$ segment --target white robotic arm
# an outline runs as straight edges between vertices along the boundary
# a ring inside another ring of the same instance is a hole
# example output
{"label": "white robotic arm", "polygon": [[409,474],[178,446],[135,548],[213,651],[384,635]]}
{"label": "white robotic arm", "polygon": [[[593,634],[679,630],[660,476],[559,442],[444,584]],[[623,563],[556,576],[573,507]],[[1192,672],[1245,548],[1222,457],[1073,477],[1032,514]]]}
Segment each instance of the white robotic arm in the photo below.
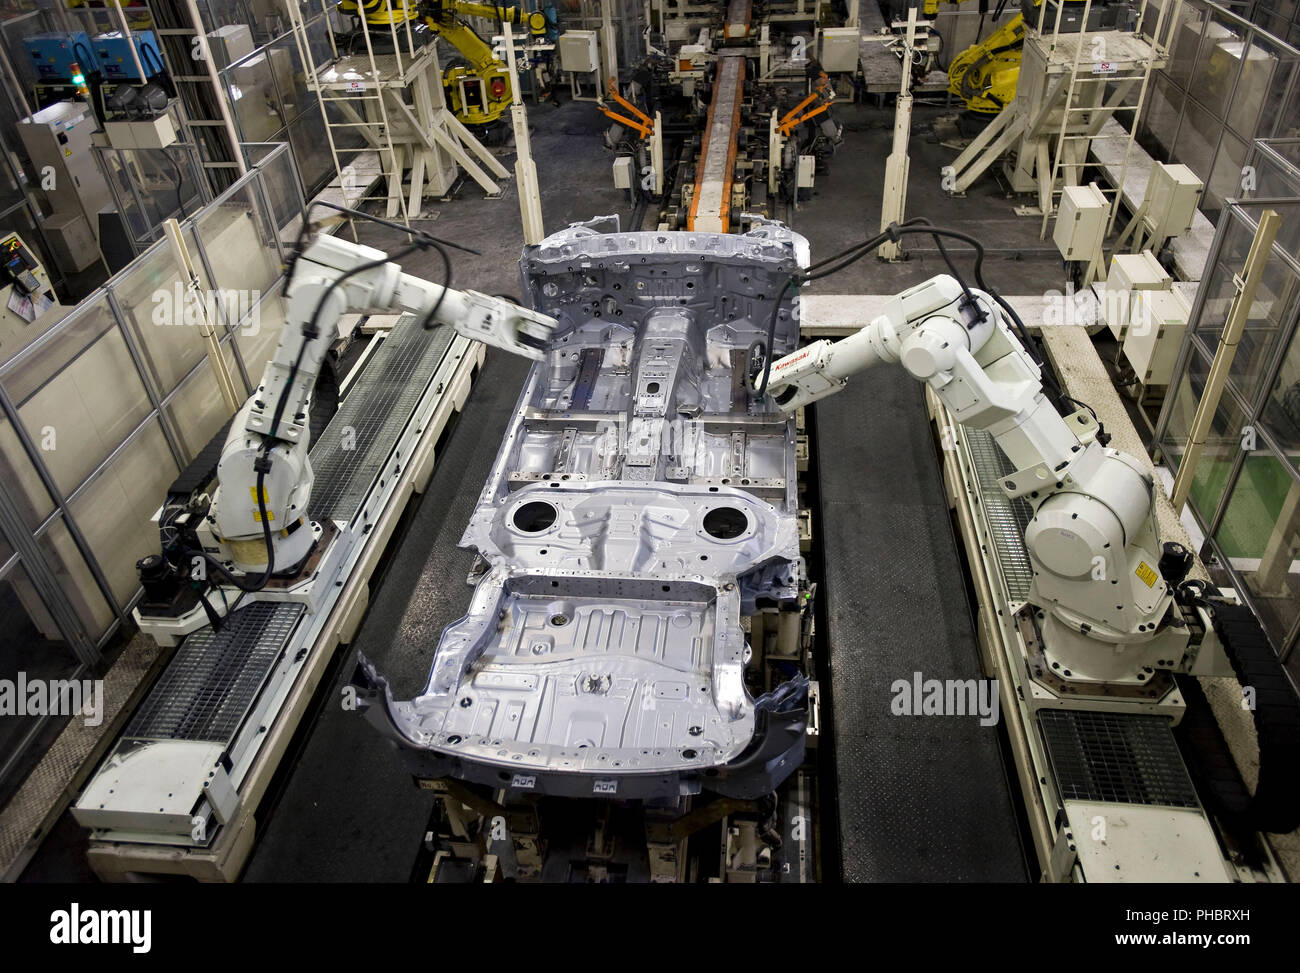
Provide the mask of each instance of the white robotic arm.
{"label": "white robotic arm", "polygon": [[1178,668],[1187,646],[1188,633],[1176,611],[1170,612],[1174,592],[1158,571],[1160,546],[1154,513],[1152,474],[1141,461],[1096,442],[1096,423],[1084,411],[1063,419],[1043,393],[1040,368],[1008,327],[995,300],[979,290],[965,291],[955,278],[943,274],[893,297],[882,314],[859,332],[838,342],[818,341],[772,363],[768,389],[787,412],[840,390],[850,375],[881,362],[901,363],[911,375],[930,386],[958,423],[988,431],[1016,469],[1001,482],[1005,494],[1029,501],[1034,512],[1023,539],[1035,574],[1029,601],[1045,612],[1044,639],[1051,663],[1067,678],[1097,683],[1143,683],[1153,668]]}
{"label": "white robotic arm", "polygon": [[460,334],[528,358],[541,359],[556,320],[505,300],[471,291],[458,291],[403,273],[383,252],[322,234],[297,258],[287,292],[287,314],[280,340],[255,392],[236,415],[223,449],[209,520],[225,558],[239,571],[263,581],[269,573],[293,570],[309,553],[320,530],[305,519],[313,479],[309,459],[309,399],[325,355],[337,336],[337,321],[348,312],[409,312],[455,328]]}

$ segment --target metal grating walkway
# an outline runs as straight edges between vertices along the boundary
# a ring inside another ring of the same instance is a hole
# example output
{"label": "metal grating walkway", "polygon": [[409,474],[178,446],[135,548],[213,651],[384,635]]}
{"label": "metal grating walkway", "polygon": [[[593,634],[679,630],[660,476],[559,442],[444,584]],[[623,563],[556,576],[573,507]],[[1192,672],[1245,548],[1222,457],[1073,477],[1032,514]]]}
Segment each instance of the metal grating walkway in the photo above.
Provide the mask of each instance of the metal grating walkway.
{"label": "metal grating walkway", "polygon": [[1033,570],[1024,547],[1024,533],[1032,515],[1031,505],[1025,500],[1008,498],[999,484],[1003,476],[1016,472],[990,434],[980,429],[962,428],[960,435],[965,436],[973,465],[979,481],[981,505],[1010,598],[1021,602],[1028,598],[1033,579]]}
{"label": "metal grating walkway", "polygon": [[1195,808],[1199,806],[1194,787],[1184,765],[1168,719],[1158,716],[1139,716],[1088,711],[1046,710],[1039,712],[1039,721],[1062,799]]}
{"label": "metal grating walkway", "polygon": [[351,521],[361,506],[456,335],[448,326],[426,331],[413,315],[405,315],[398,321],[357,380],[309,455],[316,478],[309,509],[312,520]]}
{"label": "metal grating walkway", "polygon": [[233,613],[218,631],[208,627],[186,637],[162,676],[131,719],[122,737],[130,739],[159,739],[213,742],[225,745],[230,743],[288,640],[302,612],[302,605],[278,602],[256,602]]}

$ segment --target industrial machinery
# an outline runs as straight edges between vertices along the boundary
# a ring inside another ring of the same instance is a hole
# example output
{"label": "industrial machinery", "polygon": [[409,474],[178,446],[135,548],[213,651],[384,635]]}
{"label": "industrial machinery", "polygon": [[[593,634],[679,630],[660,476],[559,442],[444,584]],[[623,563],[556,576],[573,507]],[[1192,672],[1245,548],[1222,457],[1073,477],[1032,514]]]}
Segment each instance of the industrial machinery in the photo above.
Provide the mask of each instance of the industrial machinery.
{"label": "industrial machinery", "polygon": [[162,87],[170,97],[174,90],[160,55],[155,34],[149,29],[125,35],[122,31],[110,31],[91,37],[82,31],[30,34],[23,42],[36,77],[34,96],[38,107],[47,107],[63,100],[86,99],[92,106],[102,121],[105,101],[131,87],[152,83]]}
{"label": "industrial machinery", "polygon": [[66,274],[84,270],[100,258],[98,239],[100,211],[112,205],[111,193],[94,156],[91,137],[98,124],[90,106],[82,101],[61,101],[42,109],[19,123],[17,129],[33,168],[33,184],[41,193],[46,217],[43,229],[54,259]]}
{"label": "industrial machinery", "polygon": [[949,91],[963,101],[966,110],[982,114],[997,114],[1014,98],[1020,65],[1025,23],[1023,14],[1015,17],[984,39],[956,55],[948,65]]}
{"label": "industrial machinery", "polygon": [[[996,115],[1015,98],[1027,25],[1037,28],[1041,0],[1021,0],[1022,12],[985,38],[953,57],[949,65],[949,91],[963,101],[966,110],[983,115]],[[1045,30],[1058,30],[1062,33],[1103,30],[1125,30],[1131,28],[1137,12],[1124,0],[1106,3],[1098,2],[1088,6],[1088,21],[1084,23],[1085,0],[1063,0],[1049,8]],[[993,12],[994,22],[1001,17],[1008,0],[1001,0]],[[1056,23],[1057,8],[1060,12],[1059,27]]]}
{"label": "industrial machinery", "polygon": [[[253,396],[173,485],[157,515],[162,550],[137,563],[145,594],[133,612],[142,630],[161,644],[180,647],[78,801],[73,814],[92,831],[91,864],[105,877],[121,877],[157,848],[151,868],[230,879],[237,874],[252,842],[252,814],[333,650],[364,607],[367,579],[411,491],[424,488],[439,433],[464,401],[484,343],[531,358],[540,358],[555,321],[504,299],[450,288],[405,274],[385,253],[321,235],[296,257],[287,287],[284,332]],[[344,312],[402,312],[309,452],[312,389]],[[394,256],[434,243],[419,235],[416,242]]]}
{"label": "industrial machinery", "polygon": [[[608,218],[570,227],[525,250],[521,263],[528,300],[558,320],[544,360],[535,364],[462,542],[480,555],[469,612],[440,636],[424,691],[411,700],[395,700],[386,679],[362,657],[352,683],[369,721],[394,743],[415,777],[471,816],[556,796],[644,801],[683,830],[716,802],[781,794],[818,722],[813,661],[801,648],[809,590],[796,538],[791,424],[799,410],[844,388],[851,376],[880,362],[898,363],[930,388],[964,431],[988,437],[1009,468],[995,485],[1003,500],[1029,506],[1021,537],[1033,578],[1018,621],[1033,633],[1016,674],[1028,715],[1042,707],[1061,721],[1094,714],[1170,747],[1159,755],[1186,777],[1168,728],[1184,711],[1175,674],[1269,679],[1244,627],[1239,605],[1187,577],[1193,556],[1179,544],[1161,544],[1152,474],[1142,462],[1115,449],[1085,405],[1073,412],[1031,352],[1015,310],[992,293],[945,274],[898,294],[865,329],[839,342],[819,341],[798,350],[793,286],[811,277],[804,240],[778,224],[758,223],[745,234],[623,232]],[[1176,834],[1140,864],[1119,837],[1088,848],[1088,879],[1116,855],[1133,874],[1223,881],[1231,876],[1194,791],[1170,797],[1148,789],[1136,803],[1177,806],[1127,809],[1137,836],[1154,821],[1177,820]],[[1263,771],[1248,820],[1256,827],[1287,830],[1296,814],[1286,757],[1296,741],[1286,726],[1297,701],[1273,690],[1258,716]],[[1081,788],[1062,797],[1069,815],[1112,813],[1114,794],[1088,805]],[[781,638],[767,645],[754,621],[775,614]],[[541,858],[535,822],[525,842],[535,863]],[[1039,763],[1033,780],[1068,772]]]}
{"label": "industrial machinery", "polygon": [[[542,360],[535,364],[462,542],[485,561],[467,616],[443,631],[424,692],[410,701],[395,701],[385,679],[363,658],[353,679],[370,721],[393,741],[418,779],[457,778],[522,794],[656,800],[669,809],[701,790],[744,800],[770,794],[800,766],[810,725],[808,663],[801,633],[809,616],[810,592],[799,545],[794,416],[746,392],[747,351],[774,323],[774,346],[786,352],[799,340],[794,304],[781,285],[809,261],[806,240],[777,223],[756,222],[746,234],[621,232],[615,216],[564,229],[526,250],[520,262],[528,302],[559,320]],[[755,625],[767,614],[776,633],[763,653]]]}
{"label": "industrial machinery", "polygon": [[[442,75],[448,101],[458,119],[467,126],[488,126],[498,122],[510,106],[512,98],[511,72],[489,44],[466,23],[465,17],[482,17],[507,25],[525,26],[533,37],[544,38],[555,26],[544,12],[459,0],[341,0],[340,9],[358,21],[363,17],[371,26],[411,25],[413,29],[427,31],[429,43],[441,36],[459,51],[466,63],[448,67]],[[381,43],[382,34],[377,32],[368,43]],[[340,47],[347,47],[348,39],[343,37]]]}
{"label": "industrial machinery", "polygon": [[759,20],[749,0],[735,0],[716,9],[714,25],[668,53],[655,52],[638,64],[624,89],[610,88],[618,107],[600,107],[615,124],[606,140],[642,177],[638,197],[647,209],[658,204],[657,227],[722,233],[742,231],[746,213],[765,218],[782,217],[812,190],[816,172],[825,171],[841,139],[841,128],[833,117],[834,89],[820,62],[806,54],[778,63],[773,53],[792,43],[791,36],[775,35],[776,24]]}
{"label": "industrial machinery", "polygon": [[[550,319],[507,301],[469,291],[459,292],[407,275],[382,252],[322,234],[295,262],[283,335],[253,397],[246,401],[231,423],[216,469],[217,488],[211,495],[194,498],[181,509],[165,509],[162,514],[163,555],[146,558],[139,567],[152,605],[173,604],[175,611],[137,611],[142,629],[163,641],[189,633],[223,612],[209,601],[212,594],[236,597],[266,591],[273,579],[286,586],[311,577],[303,568],[313,553],[321,557],[327,527],[308,518],[314,474],[308,457],[310,400],[326,351],[337,337],[337,321],[343,314],[361,311],[418,313],[430,328],[437,324],[451,325],[458,333],[529,358],[539,358],[551,326]],[[210,593],[185,584],[198,560],[217,578]]]}
{"label": "industrial machinery", "polygon": [[0,361],[7,360],[41,334],[61,317],[64,309],[57,299],[46,271],[30,248],[17,233],[9,233],[0,239]]}
{"label": "industrial machinery", "polygon": [[851,375],[881,362],[897,362],[933,389],[959,423],[988,431],[1017,471],[1002,482],[1008,497],[1030,499],[1034,513],[1024,541],[1035,570],[1029,602],[1043,611],[1042,635],[1047,663],[1083,693],[1101,694],[1146,684],[1156,670],[1217,671],[1224,667],[1208,610],[1197,605],[1184,610],[1174,599],[1191,561],[1162,551],[1153,511],[1151,474],[1138,460],[1105,446],[1085,409],[1063,419],[1044,394],[1039,367],[1007,326],[1003,310],[985,293],[966,289],[946,274],[903,292],[863,331],[839,342],[820,341],[772,364],[769,387],[778,405],[791,410],[841,390]]}

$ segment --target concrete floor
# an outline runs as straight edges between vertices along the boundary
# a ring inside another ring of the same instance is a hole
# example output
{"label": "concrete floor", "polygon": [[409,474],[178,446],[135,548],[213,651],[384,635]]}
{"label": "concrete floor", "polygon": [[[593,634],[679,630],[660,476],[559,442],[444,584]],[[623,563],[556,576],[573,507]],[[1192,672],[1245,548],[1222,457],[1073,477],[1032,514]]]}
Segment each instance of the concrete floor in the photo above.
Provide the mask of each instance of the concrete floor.
{"label": "concrete floor", "polygon": [[[487,365],[445,447],[427,491],[414,506],[372,590],[371,606],[353,647],[345,651],[315,713],[304,724],[297,751],[259,817],[260,838],[244,877],[248,881],[407,881],[434,798],[415,788],[394,754],[356,713],[345,712],[337,702],[353,670],[356,649],[367,654],[391,680],[395,694],[404,699],[422,689],[440,629],[463,614],[472,593],[465,580],[473,555],[455,548],[487,472],[528,367],[522,360],[490,352]],[[939,145],[930,128],[939,110],[919,106],[914,117],[908,215],[922,215],[978,236],[988,249],[984,277],[1004,293],[1024,294],[1062,287],[1062,263],[1049,241],[1038,240],[1038,221],[1017,218],[996,184],[987,178],[964,199],[951,200],[940,189],[938,172],[956,153]],[[861,240],[878,229],[885,158],[891,138],[892,110],[848,105],[836,110],[846,134],[829,172],[818,176],[816,193],[794,214],[793,227],[809,238],[815,261]],[[600,140],[605,121],[589,103],[569,103],[560,108],[544,105],[530,108],[547,229],[601,214],[632,212],[626,193],[611,188],[610,155]],[[499,200],[485,200],[471,182],[452,203],[435,204],[436,220],[424,226],[431,233],[481,250],[480,257],[454,252],[453,286],[518,295],[517,261],[522,243],[514,186]],[[933,245],[916,238],[909,243],[910,259],[890,265],[868,256],[838,276],[814,285],[817,293],[890,294],[945,269]],[[66,815],[23,878],[30,880],[74,880],[90,876],[83,861],[84,835]],[[442,266],[436,254],[417,254],[404,261],[406,271],[440,279]],[[375,227],[362,241],[381,248],[396,245],[398,234]],[[970,260],[952,248],[963,270]]]}

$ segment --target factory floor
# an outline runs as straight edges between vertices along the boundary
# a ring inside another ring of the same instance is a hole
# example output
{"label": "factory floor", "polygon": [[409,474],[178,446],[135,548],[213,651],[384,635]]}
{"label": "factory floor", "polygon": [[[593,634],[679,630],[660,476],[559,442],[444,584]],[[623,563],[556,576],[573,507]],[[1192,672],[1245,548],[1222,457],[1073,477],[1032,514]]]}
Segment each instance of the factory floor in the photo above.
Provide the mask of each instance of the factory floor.
{"label": "factory floor", "polygon": [[[342,650],[258,815],[258,843],[243,877],[247,881],[407,881],[419,850],[434,795],[415,788],[394,754],[361,719],[338,704],[359,649],[388,676],[399,699],[421,691],[441,629],[463,614],[471,595],[465,579],[474,557],[456,546],[494,456],[528,367],[522,360],[493,351],[441,453],[428,490],[413,503],[371,588],[371,604],[353,646]],[[914,115],[908,216],[920,215],[977,236],[986,246],[985,278],[1005,294],[1027,294],[1062,288],[1062,263],[1050,241],[1038,240],[1039,221],[1019,218],[995,182],[988,177],[964,199],[950,199],[939,187],[939,169],[956,155],[930,132],[942,108],[918,106]],[[893,109],[854,104],[835,109],[845,135],[828,172],[818,174],[816,191],[794,216],[793,227],[809,239],[815,261],[865,238],[878,228],[885,164],[892,134]],[[531,107],[532,145],[539,172],[545,225],[550,231],[597,215],[620,213],[625,223],[632,209],[626,193],[611,188],[611,155],[601,142],[606,120],[587,102]],[[449,203],[433,204],[429,233],[481,250],[478,256],[453,251],[453,286],[493,293],[519,294],[517,261],[522,243],[517,195],[512,185],[502,199],[486,200],[471,182]],[[945,270],[934,245],[913,239],[908,260],[891,265],[867,256],[840,274],[814,285],[814,293],[889,294]],[[23,876],[28,882],[93,879],[84,860],[86,837],[66,813]],[[436,253],[410,256],[403,269],[436,280],[443,276]],[[380,248],[395,246],[398,234],[380,227],[363,228],[361,241]],[[969,266],[969,257],[952,248],[960,267]]]}

